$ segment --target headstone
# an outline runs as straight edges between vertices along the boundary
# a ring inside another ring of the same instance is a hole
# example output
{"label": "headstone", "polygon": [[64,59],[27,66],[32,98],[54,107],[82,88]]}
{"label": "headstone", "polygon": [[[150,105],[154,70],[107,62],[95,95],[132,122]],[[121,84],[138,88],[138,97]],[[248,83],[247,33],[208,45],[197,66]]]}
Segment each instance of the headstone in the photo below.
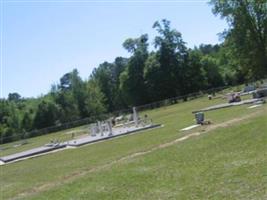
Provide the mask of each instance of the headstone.
{"label": "headstone", "polygon": [[108,125],[106,121],[105,124],[104,122],[102,128],[103,126],[103,132],[107,132],[108,130]]}
{"label": "headstone", "polygon": [[96,125],[94,123],[91,127],[91,136],[96,136],[97,132],[96,129]]}
{"label": "headstone", "polygon": [[254,91],[256,88],[254,85],[249,85],[245,86],[245,87],[243,91],[246,92]]}
{"label": "headstone", "polygon": [[111,120],[108,120],[107,125],[108,123],[108,128],[109,136],[112,136],[112,124]]}
{"label": "headstone", "polygon": [[241,101],[241,98],[239,93],[231,93],[227,95],[228,101],[228,103],[239,102]]}
{"label": "headstone", "polygon": [[204,113],[203,112],[199,112],[195,114],[196,123],[199,124],[203,124],[204,120]]}
{"label": "headstone", "polygon": [[211,100],[212,100],[212,95],[208,95],[208,99]]}
{"label": "headstone", "polygon": [[233,93],[229,93],[228,95],[227,93],[227,98],[228,102],[232,102],[234,98],[234,94]]}
{"label": "headstone", "polygon": [[133,120],[135,124],[136,128],[138,125],[138,117],[136,109],[136,107],[133,107]]}
{"label": "headstone", "polygon": [[101,135],[102,137],[103,135],[103,130],[102,123],[99,121],[97,122],[99,131]]}
{"label": "headstone", "polygon": [[115,118],[115,122],[118,123],[122,121],[123,119],[123,115],[121,115]]}
{"label": "headstone", "polygon": [[266,97],[267,95],[267,88],[262,88],[260,89],[259,89],[255,92],[253,94],[253,98],[259,98]]}

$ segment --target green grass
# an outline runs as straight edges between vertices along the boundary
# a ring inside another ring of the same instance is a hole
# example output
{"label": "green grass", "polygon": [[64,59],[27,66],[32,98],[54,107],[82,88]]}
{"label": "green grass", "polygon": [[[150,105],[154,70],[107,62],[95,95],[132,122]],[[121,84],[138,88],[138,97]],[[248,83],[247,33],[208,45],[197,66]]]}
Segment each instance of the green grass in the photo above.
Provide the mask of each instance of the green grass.
{"label": "green grass", "polygon": [[266,126],[267,116],[250,120],[243,124],[221,130],[217,130],[202,136],[185,141],[167,148],[155,151],[149,154],[119,163],[109,168],[94,173],[90,173],[70,183],[56,187],[51,190],[39,194],[26,199],[136,199],[239,199],[266,199],[267,195],[267,172],[266,163],[267,141]]}
{"label": "green grass", "polygon": [[[89,169],[98,168],[113,161],[136,152],[148,150],[160,144],[172,141],[184,135],[199,130],[197,129],[185,133],[178,130],[194,123],[193,110],[223,102],[221,99],[207,100],[207,98],[201,98],[192,101],[144,112],[153,118],[154,122],[164,124],[164,127],[86,146],[75,149],[70,149],[51,154],[6,165],[0,167],[1,172],[0,181],[2,200],[17,197],[23,193],[20,197],[26,199],[152,199],[245,199],[246,194],[257,194],[257,199],[265,199],[266,195],[261,188],[266,185],[266,172],[262,163],[266,161],[266,144],[266,115],[248,121],[239,125],[227,128],[222,128],[198,137],[189,139],[173,146],[121,163],[115,164],[109,168],[90,173],[86,173]],[[266,105],[253,109],[247,109],[248,105],[240,106],[206,112],[206,117],[216,124],[255,112],[266,109]],[[254,159],[259,160],[255,165],[252,172],[245,173],[250,166],[250,153]],[[243,167],[241,171],[233,170],[235,161],[239,167]],[[69,182],[61,183],[68,177],[72,177]],[[251,173],[257,172],[258,176],[253,177]],[[38,136],[36,143],[43,141]],[[258,193],[254,188],[260,185]],[[34,187],[37,191],[40,186],[40,191],[32,192]],[[250,140],[253,135],[258,140]],[[233,197],[240,191],[238,198]],[[75,175],[84,172],[82,176]],[[259,178],[261,172],[265,175]]]}

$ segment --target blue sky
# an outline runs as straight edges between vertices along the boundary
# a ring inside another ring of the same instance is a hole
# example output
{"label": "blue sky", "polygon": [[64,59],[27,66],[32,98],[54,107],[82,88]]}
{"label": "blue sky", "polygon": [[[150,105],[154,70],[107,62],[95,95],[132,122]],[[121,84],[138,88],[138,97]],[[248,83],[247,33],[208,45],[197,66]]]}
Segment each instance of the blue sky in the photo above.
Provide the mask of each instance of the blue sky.
{"label": "blue sky", "polygon": [[2,3],[2,62],[2,96],[7,97],[8,93],[17,92],[25,97],[35,97],[48,92],[52,83],[58,83],[59,78],[65,73],[77,68],[82,78],[87,79],[94,68],[104,61],[112,62],[116,56],[130,56],[122,46],[123,41],[130,37],[137,37],[145,33],[149,33],[149,40],[152,45],[156,32],[152,27],[155,21],[165,18],[171,21],[171,26],[181,32],[182,36],[188,47],[193,47],[202,43],[209,43],[214,44],[219,42],[219,38],[217,34],[223,31],[227,26],[226,22],[215,16],[211,13],[211,8],[206,1],[146,1],[144,0],[136,2],[132,0],[123,2],[115,1],[111,2],[107,1],[81,1],[77,2],[71,1],[18,1],[4,0]]}

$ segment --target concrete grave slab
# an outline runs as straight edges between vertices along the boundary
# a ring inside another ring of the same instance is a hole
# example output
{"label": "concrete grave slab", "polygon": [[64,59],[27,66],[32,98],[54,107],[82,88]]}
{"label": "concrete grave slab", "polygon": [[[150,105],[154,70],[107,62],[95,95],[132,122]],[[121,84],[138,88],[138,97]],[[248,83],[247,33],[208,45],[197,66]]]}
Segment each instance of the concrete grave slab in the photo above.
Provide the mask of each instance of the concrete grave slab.
{"label": "concrete grave slab", "polygon": [[262,101],[261,99],[247,99],[249,100],[244,100],[239,102],[229,103],[220,104],[212,106],[205,108],[195,111],[191,112],[193,113],[202,112],[214,110],[219,109],[225,108],[233,106],[237,106],[241,105],[248,104],[256,103]]}
{"label": "concrete grave slab", "polygon": [[32,156],[35,155],[44,153],[58,149],[66,147],[66,145],[64,144],[56,144],[58,145],[45,146],[34,148],[30,150],[29,150],[14,154],[2,157],[0,157],[0,161],[5,162],[10,162],[19,159]]}
{"label": "concrete grave slab", "polygon": [[122,127],[113,129],[112,134],[111,136],[109,133],[105,134],[102,136],[99,134],[95,136],[89,136],[78,139],[72,140],[65,143],[66,145],[71,146],[80,146],[85,145],[90,143],[94,143],[99,141],[106,140],[120,136],[129,134],[149,129],[156,128],[161,126],[160,124],[157,124],[153,125],[147,125],[143,127],[133,127],[135,126],[129,127]]}

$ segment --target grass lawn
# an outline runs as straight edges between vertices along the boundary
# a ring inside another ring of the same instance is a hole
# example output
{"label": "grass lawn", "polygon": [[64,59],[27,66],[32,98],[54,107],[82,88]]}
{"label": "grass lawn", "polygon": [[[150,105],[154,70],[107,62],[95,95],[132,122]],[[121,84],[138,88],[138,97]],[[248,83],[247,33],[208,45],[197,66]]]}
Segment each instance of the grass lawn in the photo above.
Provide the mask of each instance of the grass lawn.
{"label": "grass lawn", "polygon": [[267,160],[266,154],[267,150],[267,140],[266,125],[267,117],[260,116],[244,123],[223,129],[217,130],[183,142],[164,149],[157,150],[149,154],[131,159],[115,164],[109,168],[90,173],[72,182],[59,186],[47,191],[43,192],[26,199],[136,199],[239,199],[267,199],[267,170],[266,166]]}
{"label": "grass lawn", "polygon": [[[266,105],[252,109],[247,109],[248,105],[234,107],[207,112],[205,116],[215,124],[222,123],[228,120],[260,111],[261,115],[224,128],[219,128],[205,134],[189,139],[166,148],[160,149],[147,154],[110,165],[114,161],[137,152],[147,151],[161,144],[172,141],[187,134],[197,131],[201,131],[201,128],[186,132],[178,131],[182,128],[194,124],[194,117],[190,111],[223,102],[219,98],[210,101],[205,98],[201,98],[192,101],[152,110],[145,112],[157,123],[162,123],[165,127],[85,146],[75,149],[70,149],[11,164],[0,166],[0,182],[2,199],[20,198],[27,199],[152,199],[266,199],[267,172],[266,168],[267,158],[266,154],[267,150],[267,125]],[[45,141],[40,137],[31,139],[37,139],[36,143]]]}

